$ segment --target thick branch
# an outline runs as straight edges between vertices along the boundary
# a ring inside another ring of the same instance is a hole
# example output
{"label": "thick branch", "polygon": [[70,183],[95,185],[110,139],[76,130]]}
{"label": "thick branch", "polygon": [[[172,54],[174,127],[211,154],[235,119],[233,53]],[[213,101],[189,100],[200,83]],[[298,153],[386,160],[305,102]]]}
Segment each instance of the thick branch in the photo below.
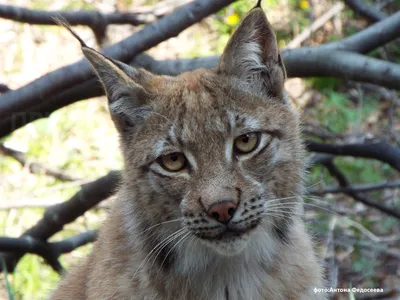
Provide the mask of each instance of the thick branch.
{"label": "thick branch", "polygon": [[[360,52],[368,52],[374,47],[378,47],[400,35],[400,11],[394,15],[342,41],[315,47],[308,47],[284,50],[282,54],[289,77],[331,76],[343,78],[349,80],[369,82],[397,89],[400,81],[400,65],[367,57],[339,49],[347,49]],[[73,82],[82,82],[81,74],[77,72],[68,75],[68,69],[72,68],[75,64],[55,71],[15,91],[0,96],[0,115],[6,116],[0,123],[0,138],[28,123],[40,118],[47,117],[51,112],[68,104],[90,97],[97,96],[103,93],[91,74],[85,73],[86,82],[74,85]],[[142,54],[136,58],[135,63],[155,73],[174,75],[201,67],[215,67],[218,60],[217,56],[193,59],[157,61],[146,55]],[[53,85],[53,78],[63,81],[67,76],[72,82],[65,81],[65,89]],[[123,51],[118,43],[113,51]],[[45,98],[47,91],[55,91]]]}
{"label": "thick branch", "polygon": [[45,174],[55,178],[62,181],[74,181],[79,179],[69,175],[62,171],[49,168],[40,163],[36,162],[30,162],[26,159],[25,154],[21,152],[7,147],[0,143],[0,154],[2,154],[13,158],[20,163],[23,167],[28,166],[30,172],[34,174]]}
{"label": "thick branch", "polygon": [[[26,237],[28,236],[42,241],[46,241],[50,237],[63,229],[64,225],[70,223],[103,200],[108,198],[116,190],[120,177],[119,172],[113,171],[107,175],[87,184],[82,185],[82,189],[67,201],[47,208],[42,219],[38,221],[38,223],[26,231],[21,237]],[[12,271],[18,261],[25,253],[0,253],[0,260],[4,257],[8,270]]]}
{"label": "thick branch", "polygon": [[5,93],[9,91],[11,91],[11,90],[8,86],[4,84],[0,84],[0,94]]}
{"label": "thick branch", "polygon": [[[285,62],[287,72],[289,77],[329,76],[343,78],[350,80],[363,81],[378,84],[392,88],[400,88],[396,83],[400,81],[400,65],[363,56],[349,52],[336,52],[329,50],[324,50],[319,47],[305,47],[301,48],[288,50],[283,51],[282,56]],[[32,93],[31,98],[38,104],[33,106],[27,106],[22,112],[13,114],[0,121],[0,137],[4,137],[13,131],[35,120],[46,117],[54,111],[65,106],[78,101],[89,98],[99,96],[104,94],[97,80],[92,76],[91,78],[82,83],[66,89],[55,95],[42,100],[38,98],[37,93]],[[145,54],[140,54],[131,64],[142,67],[158,74],[175,75],[202,67],[211,68],[215,67],[219,57],[214,56],[199,58],[158,61]]]}
{"label": "thick branch", "polygon": [[400,37],[400,10],[392,15],[381,21],[376,23],[357,33],[351,36],[337,42],[330,43],[322,46],[327,48],[336,49],[343,49],[349,51],[353,51],[359,53],[367,53],[392,41]]}
{"label": "thick branch", "polygon": [[58,259],[60,255],[71,252],[81,246],[85,245],[94,241],[97,235],[97,230],[91,230],[86,232],[70,237],[62,241],[51,243],[43,242],[42,240],[28,236],[18,238],[0,237],[0,251],[4,252],[21,253],[30,253],[39,255],[57,272],[61,273],[63,269]]}
{"label": "thick branch", "polygon": [[314,152],[325,153],[342,156],[349,156],[365,158],[375,159],[389,164],[395,169],[400,172],[400,148],[394,146],[383,141],[366,144],[345,144],[341,145],[333,144],[323,144],[311,141],[307,141],[307,149]]}
{"label": "thick branch", "polygon": [[352,9],[357,13],[365,17],[369,20],[373,22],[377,22],[382,20],[386,18],[387,16],[386,14],[373,7],[361,0],[344,0],[345,3]]}
{"label": "thick branch", "polygon": [[8,5],[0,5],[0,18],[2,18],[25,23],[43,25],[58,25],[54,23],[54,18],[60,16],[68,21],[70,25],[84,25],[93,28],[106,26],[110,24],[130,24],[135,26],[150,23],[156,20],[157,17],[150,13],[145,14],[132,12],[130,13],[122,13],[118,12],[110,13],[102,13],[98,11],[89,10],[69,11],[56,11],[34,10]]}
{"label": "thick branch", "polygon": [[[102,52],[106,55],[124,62],[128,62],[140,53],[154,46],[167,39],[175,36],[188,27],[198,22],[207,16],[219,10],[225,6],[233,2],[235,0],[197,0],[181,7],[169,15],[146,27],[121,42],[105,48]],[[39,103],[48,97],[53,93],[83,82],[92,77],[92,71],[85,59],[78,62],[63,67],[44,76],[11,93],[10,91],[1,96],[0,107],[0,118],[7,117],[14,113],[25,111],[27,107],[31,107]],[[37,95],[40,88],[40,93],[39,100],[32,96],[32,90]]]}
{"label": "thick branch", "polygon": [[69,24],[73,26],[78,25],[88,26],[94,29],[99,26],[102,27],[112,24],[128,24],[136,26],[153,22],[163,15],[157,15],[151,11],[144,11],[124,13],[120,12],[108,13],[102,13],[98,11],[89,10],[69,11],[56,11],[34,10],[8,5],[0,5],[0,18],[2,18],[25,23],[41,25],[57,25],[54,21],[54,17],[61,17],[68,21]]}
{"label": "thick branch", "polygon": [[400,75],[400,65],[393,63],[369,57],[352,52],[339,50],[335,51],[323,49],[318,47],[305,47],[297,49],[289,50],[283,53],[284,60],[289,76],[294,77],[334,77],[357,81],[372,83],[394,89],[399,89]]}

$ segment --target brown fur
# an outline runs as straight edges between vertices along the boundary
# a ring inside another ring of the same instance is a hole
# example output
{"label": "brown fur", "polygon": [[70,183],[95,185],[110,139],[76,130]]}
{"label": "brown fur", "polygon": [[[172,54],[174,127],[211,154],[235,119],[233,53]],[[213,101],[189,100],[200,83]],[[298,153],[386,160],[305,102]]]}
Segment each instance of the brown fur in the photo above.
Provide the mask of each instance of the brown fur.
{"label": "brown fur", "polygon": [[[231,39],[216,70],[199,70],[181,75],[175,78],[156,76],[142,70],[136,70],[102,56],[84,45],[83,50],[104,86],[110,103],[110,112],[121,135],[121,147],[125,161],[124,178],[115,205],[100,230],[99,237],[92,252],[82,265],[71,271],[50,298],[55,300],[74,299],[87,299],[232,300],[325,299],[325,295],[313,293],[312,289],[322,287],[322,273],[302,220],[302,177],[304,173],[304,148],[300,138],[298,113],[288,103],[283,87],[285,73],[276,44],[274,35],[262,10],[256,7],[245,18]],[[225,226],[207,215],[208,208],[222,199],[231,199],[238,207],[230,223]],[[260,143],[254,152],[244,155],[232,152],[234,139],[248,132],[260,132]],[[187,158],[189,166],[178,172],[169,172],[160,166],[158,157],[172,152],[183,152]],[[226,233],[228,227],[234,234]]]}

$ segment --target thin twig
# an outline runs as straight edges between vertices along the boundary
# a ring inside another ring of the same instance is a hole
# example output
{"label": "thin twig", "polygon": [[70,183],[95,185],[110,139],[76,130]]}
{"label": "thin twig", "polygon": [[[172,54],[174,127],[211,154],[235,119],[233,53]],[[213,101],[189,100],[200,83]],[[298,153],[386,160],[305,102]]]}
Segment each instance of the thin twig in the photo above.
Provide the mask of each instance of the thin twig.
{"label": "thin twig", "polygon": [[306,39],[310,38],[311,34],[318,30],[320,28],[324,25],[331,19],[342,11],[344,7],[343,3],[339,2],[338,2],[326,12],[318,18],[309,26],[305,29],[288,44],[286,48],[289,49],[299,47]]}
{"label": "thin twig", "polygon": [[356,246],[362,248],[367,249],[371,251],[380,252],[386,255],[388,255],[397,259],[400,260],[400,253],[389,249],[384,244],[371,241],[361,240],[358,238],[353,238],[346,236],[341,236],[335,240],[335,244],[340,245],[346,245]]}
{"label": "thin twig", "polygon": [[394,146],[384,141],[380,141],[362,144],[323,144],[311,141],[307,141],[307,148],[309,151],[329,154],[341,156],[349,156],[366,158],[375,159],[387,163],[395,169],[400,172],[400,148]]}
{"label": "thin twig", "polygon": [[327,187],[322,190],[316,189],[309,190],[308,193],[313,194],[311,195],[321,196],[327,194],[333,194],[342,193],[346,194],[352,191],[355,192],[369,192],[386,189],[395,189],[400,187],[400,180],[395,181],[385,182],[374,184],[360,184],[356,185],[356,184],[349,185],[346,187]]}
{"label": "thin twig", "polygon": [[188,2],[187,0],[176,0],[171,3],[159,3],[154,9],[140,10],[140,9],[136,12],[129,12],[125,13],[121,12],[106,13],[102,13],[98,11],[89,10],[71,11],[56,11],[34,10],[8,5],[0,5],[0,18],[31,24],[46,25],[58,25],[54,22],[54,18],[59,17],[64,18],[71,25],[82,25],[90,27],[95,34],[96,38],[99,44],[103,40],[107,26],[111,24],[129,24],[135,26],[146,24],[149,24],[164,16],[179,6]]}
{"label": "thin twig", "polygon": [[26,158],[24,153],[7,147],[0,143],[0,154],[8,156],[13,158],[20,163],[23,167],[27,166],[30,172],[34,174],[44,174],[55,178],[62,181],[75,181],[79,179],[68,174],[60,170],[50,169],[52,168],[47,167],[40,163],[36,162],[31,162]]}
{"label": "thin twig", "polygon": [[[345,194],[351,197],[355,200],[364,204],[368,206],[379,210],[395,218],[400,219],[400,211],[395,210],[394,208],[390,208],[373,201],[362,195],[353,191],[350,191]],[[349,182],[345,175],[333,162],[328,160],[322,164],[327,168],[329,172],[338,182],[341,187],[345,188],[349,186]]]}
{"label": "thin twig", "polygon": [[[11,203],[0,203],[0,211],[5,211],[17,209],[22,209],[43,208],[48,208],[57,204],[60,204],[64,202],[62,201],[56,200],[56,201],[52,198],[44,198],[38,199],[32,198],[34,199],[28,199],[13,201],[6,201]],[[101,209],[110,207],[109,206],[109,204],[105,203],[106,202],[101,202],[95,207]]]}
{"label": "thin twig", "polygon": [[386,18],[387,16],[386,14],[373,7],[365,2],[361,0],[344,0],[345,3],[352,9],[357,13],[364,17],[366,17],[369,21],[373,22],[377,22],[382,20]]}

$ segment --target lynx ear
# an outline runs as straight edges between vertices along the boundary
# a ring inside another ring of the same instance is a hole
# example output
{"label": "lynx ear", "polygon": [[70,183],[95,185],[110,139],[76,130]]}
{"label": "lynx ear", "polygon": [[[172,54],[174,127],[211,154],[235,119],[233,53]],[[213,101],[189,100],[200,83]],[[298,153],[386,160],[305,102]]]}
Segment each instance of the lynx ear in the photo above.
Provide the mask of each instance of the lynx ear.
{"label": "lynx ear", "polygon": [[249,83],[253,87],[258,89],[265,93],[280,96],[283,90],[283,85],[286,78],[286,72],[280,56],[274,32],[269,23],[263,10],[257,6],[250,11],[242,21],[230,39],[221,57],[217,67],[217,71],[230,75],[235,76]]}
{"label": "lynx ear", "polygon": [[109,103],[109,109],[113,120],[117,128],[121,134],[130,132],[139,119],[142,118],[151,111],[148,105],[150,95],[142,85],[151,79],[151,74],[143,70],[137,70],[121,62],[119,62],[107,57],[93,49],[87,46],[83,40],[79,36],[70,26],[66,20],[59,16],[53,19],[56,23],[64,27],[80,42],[83,53],[92,66],[97,76],[100,80],[105,90]]}
{"label": "lynx ear", "polygon": [[150,111],[148,104],[150,95],[145,89],[142,84],[151,79],[151,74],[143,70],[137,70],[121,62],[119,62],[105,56],[91,48],[83,45],[82,50],[85,56],[92,66],[97,76],[100,80],[105,90],[109,103],[109,109],[113,120],[118,130],[122,133],[130,130],[137,123],[138,119],[145,117]]}

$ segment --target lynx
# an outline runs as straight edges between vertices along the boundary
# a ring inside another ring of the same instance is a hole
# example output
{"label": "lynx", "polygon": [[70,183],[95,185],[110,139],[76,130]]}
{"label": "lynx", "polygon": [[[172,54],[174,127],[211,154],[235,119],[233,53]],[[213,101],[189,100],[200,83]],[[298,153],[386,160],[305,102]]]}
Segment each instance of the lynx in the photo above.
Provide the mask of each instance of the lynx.
{"label": "lynx", "polygon": [[293,300],[327,299],[325,295],[313,293],[314,287],[323,287],[322,272],[302,219],[302,200],[305,152],[299,133],[299,115],[290,103],[284,91],[285,71],[278,49],[274,33],[261,7],[256,6],[244,18],[232,36],[215,69],[199,69],[176,77],[158,76],[111,59],[90,48],[73,32],[82,44],[82,51],[102,83],[108,97],[110,114],[120,135],[120,140],[125,166],[118,198],[101,228],[92,252],[83,264],[70,272],[50,297],[55,300],[106,299],[155,300]]}

